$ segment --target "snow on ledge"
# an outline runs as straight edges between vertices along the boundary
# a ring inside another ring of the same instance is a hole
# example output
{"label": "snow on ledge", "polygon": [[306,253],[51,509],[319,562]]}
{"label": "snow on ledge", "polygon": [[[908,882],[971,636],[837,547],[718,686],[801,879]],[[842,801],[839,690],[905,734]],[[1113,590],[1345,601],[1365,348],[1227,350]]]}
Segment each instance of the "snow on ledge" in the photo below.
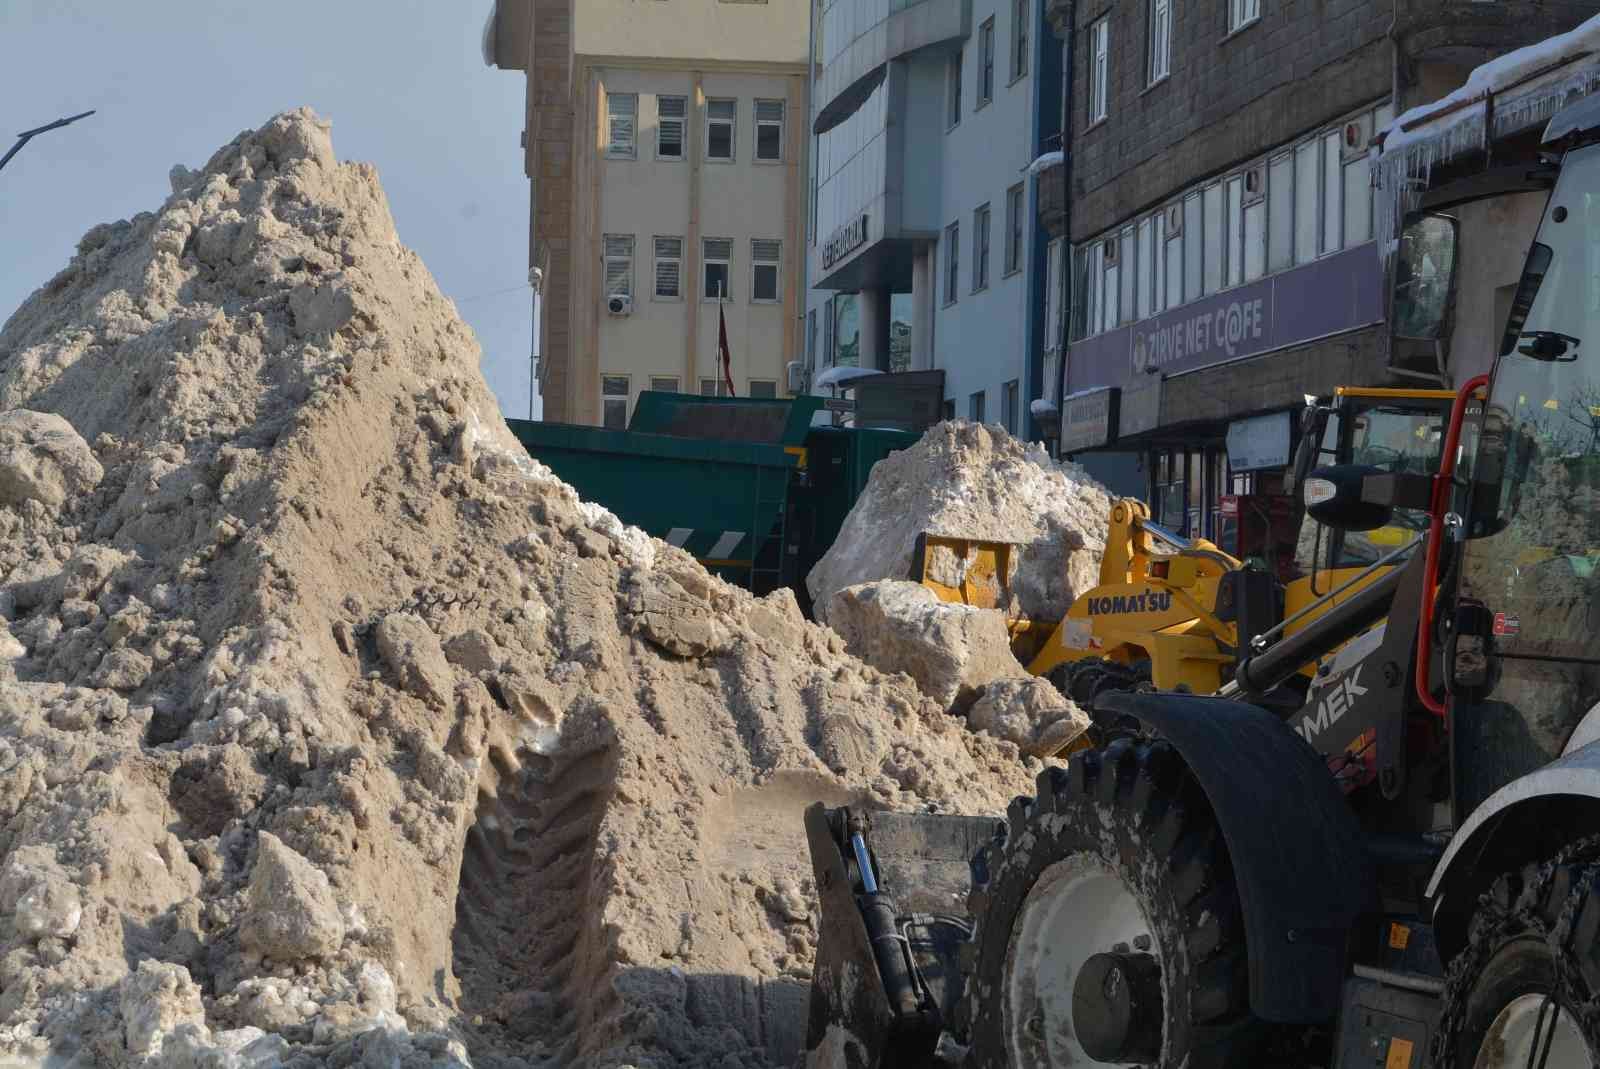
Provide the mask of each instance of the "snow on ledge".
{"label": "snow on ledge", "polygon": [[1028,167],[1028,174],[1037,175],[1042,171],[1064,163],[1064,154],[1060,149],[1039,155]]}
{"label": "snow on ledge", "polygon": [[820,389],[843,387],[860,378],[882,374],[882,372],[874,369],[845,366],[836,366],[827,369],[818,374],[814,381],[814,387]]}
{"label": "snow on ledge", "polygon": [[1034,418],[1043,420],[1056,418],[1059,413],[1054,402],[1044,398],[1036,398],[1030,402],[1030,411]]}

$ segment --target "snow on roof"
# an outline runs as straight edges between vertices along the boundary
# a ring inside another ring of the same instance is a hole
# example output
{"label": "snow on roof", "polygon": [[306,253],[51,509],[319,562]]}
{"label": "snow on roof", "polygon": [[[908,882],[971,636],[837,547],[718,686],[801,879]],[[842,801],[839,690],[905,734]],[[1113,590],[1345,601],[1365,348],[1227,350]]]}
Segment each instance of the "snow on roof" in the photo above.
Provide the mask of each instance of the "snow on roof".
{"label": "snow on roof", "polygon": [[1035,176],[1042,171],[1051,167],[1056,166],[1064,162],[1064,154],[1060,149],[1039,155],[1028,167],[1028,173]]}
{"label": "snow on roof", "polygon": [[883,373],[875,369],[846,366],[836,366],[827,369],[818,374],[814,381],[815,388],[822,389],[833,387],[843,387],[857,379]]}
{"label": "snow on roof", "polygon": [[[1441,99],[1409,109],[1380,131],[1382,142],[1380,156],[1389,156],[1419,142],[1446,134],[1453,126],[1477,119],[1481,136],[1482,108],[1473,106],[1488,96],[1514,90],[1546,73],[1554,76],[1554,85],[1529,86],[1530,94],[1542,100],[1552,95],[1564,100],[1571,90],[1552,68],[1600,49],[1600,15],[1595,15],[1572,30],[1500,56],[1472,70],[1464,84]],[[1501,106],[1496,105],[1496,126],[1502,125]]]}
{"label": "snow on roof", "polygon": [[498,66],[494,48],[495,40],[495,28],[498,5],[498,0],[491,0],[487,17],[482,30],[480,44],[482,57],[485,65],[492,68]]}

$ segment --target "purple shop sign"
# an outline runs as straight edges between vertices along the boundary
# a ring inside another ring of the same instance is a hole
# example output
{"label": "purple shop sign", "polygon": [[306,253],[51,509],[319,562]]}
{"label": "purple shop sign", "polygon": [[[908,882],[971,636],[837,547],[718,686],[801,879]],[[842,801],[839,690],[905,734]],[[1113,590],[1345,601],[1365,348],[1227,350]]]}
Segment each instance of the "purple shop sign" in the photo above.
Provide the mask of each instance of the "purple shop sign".
{"label": "purple shop sign", "polygon": [[1366,243],[1308,264],[1070,345],[1068,368],[1069,391],[1124,384],[1146,374],[1176,375],[1251,357],[1381,321],[1383,317],[1382,272],[1372,244]]}

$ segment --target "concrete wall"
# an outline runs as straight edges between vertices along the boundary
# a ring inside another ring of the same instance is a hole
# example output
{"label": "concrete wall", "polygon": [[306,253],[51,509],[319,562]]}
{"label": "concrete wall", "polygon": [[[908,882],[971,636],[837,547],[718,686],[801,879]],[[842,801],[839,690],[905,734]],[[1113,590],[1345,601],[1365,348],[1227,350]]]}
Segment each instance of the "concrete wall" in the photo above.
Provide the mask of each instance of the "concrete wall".
{"label": "concrete wall", "polygon": [[[1175,3],[1170,77],[1151,88],[1146,83],[1149,0],[1119,0],[1111,5],[1078,5],[1073,40],[1073,241],[1080,241],[1155,203],[1173,189],[1217,171],[1392,92],[1394,59],[1386,35],[1394,15],[1393,0],[1262,0],[1260,20],[1228,36],[1226,3]],[[1111,25],[1109,117],[1091,128],[1087,116],[1090,69],[1088,26],[1109,10]]]}
{"label": "concrete wall", "polygon": [[574,45],[576,54],[596,59],[604,57],[646,57],[669,60],[730,61],[745,63],[805,64],[809,22],[809,0],[580,0],[575,21]]}
{"label": "concrete wall", "polygon": [[1499,349],[1512,298],[1548,198],[1544,193],[1526,193],[1469,204],[1453,212],[1460,223],[1460,245],[1457,251],[1457,298],[1454,310],[1454,327],[1450,340],[1450,360],[1453,379],[1457,384],[1479,373],[1486,373]]}
{"label": "concrete wall", "polygon": [[[698,392],[700,377],[717,378],[718,303],[703,299],[699,239],[706,236],[733,240],[730,301],[724,304],[736,391],[745,396],[752,378],[774,382],[783,393],[784,363],[791,358],[793,311],[801,283],[798,266],[803,240],[797,171],[803,103],[788,102],[784,162],[755,161],[754,100],[799,98],[800,78],[783,74],[698,73],[680,69],[593,68],[600,94],[638,94],[637,157],[617,160],[595,152],[597,188],[596,240],[585,240],[581,316],[591,301],[599,310],[582,350],[593,344],[593,361],[584,351],[580,363],[598,375],[630,375],[630,405],[652,376],[674,377],[684,392]],[[659,94],[690,97],[690,128],[701,129],[707,98],[732,98],[738,102],[733,163],[705,161],[703,147],[680,160],[656,159]],[[634,236],[633,313],[614,317],[605,308],[602,237],[609,234]],[[751,239],[781,240],[786,261],[779,273],[779,302],[753,303]],[[656,236],[681,238],[684,243],[679,299],[654,298],[654,240]]]}
{"label": "concrete wall", "polygon": [[[1011,38],[1012,4],[1007,0],[973,0],[971,37],[962,43],[964,54],[963,98],[959,125],[944,133],[938,245],[935,249],[935,365],[946,371],[946,396],[954,401],[957,416],[967,418],[971,394],[984,390],[987,422],[1001,422],[1002,383],[1020,381],[1016,431],[1024,432],[1029,398],[1027,386],[1028,243],[1037,221],[1028,216],[1028,167],[1035,155],[1034,90],[1039,65],[1031,55],[1027,74],[1011,84],[1008,48]],[[1024,189],[1022,269],[1007,276],[1004,266],[1007,189],[1020,183]],[[972,291],[972,271],[976,256],[974,210],[986,202],[991,209],[989,285],[982,293]],[[994,99],[978,108],[980,26],[992,16],[996,25]],[[945,226],[960,223],[959,271],[956,303],[945,303],[946,264]],[[1037,43],[1037,27],[1030,26],[1032,45]]]}

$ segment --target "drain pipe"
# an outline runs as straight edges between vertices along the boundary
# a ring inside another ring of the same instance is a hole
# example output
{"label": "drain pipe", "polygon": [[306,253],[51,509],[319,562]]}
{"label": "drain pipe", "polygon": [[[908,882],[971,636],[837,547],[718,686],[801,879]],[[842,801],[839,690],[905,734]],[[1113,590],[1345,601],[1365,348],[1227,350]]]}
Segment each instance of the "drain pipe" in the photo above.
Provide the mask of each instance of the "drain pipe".
{"label": "drain pipe", "polygon": [[1063,158],[1061,171],[1062,229],[1059,307],[1060,331],[1058,342],[1057,425],[1057,460],[1063,456],[1060,446],[1063,437],[1065,414],[1064,401],[1070,327],[1073,310],[1070,306],[1071,278],[1074,260],[1071,238],[1071,202],[1070,197],[1073,156],[1070,145],[1073,109],[1071,89],[1075,46],[1075,6],[1072,0],[1066,0],[1066,31],[1063,35],[1061,139],[1060,148]]}

